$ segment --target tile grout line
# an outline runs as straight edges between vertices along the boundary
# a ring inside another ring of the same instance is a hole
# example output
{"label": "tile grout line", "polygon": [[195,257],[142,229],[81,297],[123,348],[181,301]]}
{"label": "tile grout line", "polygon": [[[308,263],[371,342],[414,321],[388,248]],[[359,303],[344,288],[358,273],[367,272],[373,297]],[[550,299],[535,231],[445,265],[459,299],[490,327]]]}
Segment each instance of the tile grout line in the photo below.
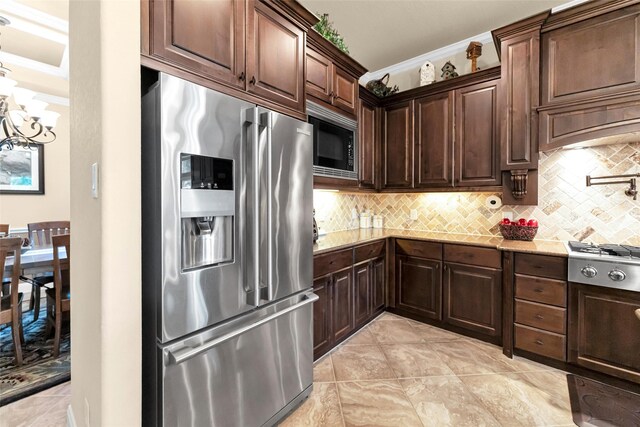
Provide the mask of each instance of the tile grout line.
{"label": "tile grout line", "polygon": [[330,353],[334,352],[332,350],[329,354],[330,359],[335,382],[333,383],[335,388],[336,393],[338,398],[338,403],[343,427],[346,427],[346,425],[343,408],[342,405],[342,399],[340,395],[340,391],[338,386],[337,377],[335,373],[335,368],[333,363],[332,354]]}
{"label": "tile grout line", "polygon": [[[396,377],[395,380],[403,394],[412,408],[418,420],[422,425],[423,427],[427,427],[421,418],[415,406],[407,394],[406,391],[400,382],[398,376],[389,360],[384,350],[380,345],[380,349],[385,359],[391,370]],[[414,328],[410,325],[412,329]],[[398,344],[393,344],[396,345]]]}

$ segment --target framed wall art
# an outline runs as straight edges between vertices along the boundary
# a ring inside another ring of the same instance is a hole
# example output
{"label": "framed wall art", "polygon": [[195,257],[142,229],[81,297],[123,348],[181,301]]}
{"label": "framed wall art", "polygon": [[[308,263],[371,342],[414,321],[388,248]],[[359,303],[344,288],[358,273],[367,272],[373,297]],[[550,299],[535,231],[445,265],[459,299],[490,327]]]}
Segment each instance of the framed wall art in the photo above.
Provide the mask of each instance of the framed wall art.
{"label": "framed wall art", "polygon": [[0,153],[0,194],[44,194],[44,150],[42,145],[38,145],[34,148],[15,147],[11,150],[3,149]]}

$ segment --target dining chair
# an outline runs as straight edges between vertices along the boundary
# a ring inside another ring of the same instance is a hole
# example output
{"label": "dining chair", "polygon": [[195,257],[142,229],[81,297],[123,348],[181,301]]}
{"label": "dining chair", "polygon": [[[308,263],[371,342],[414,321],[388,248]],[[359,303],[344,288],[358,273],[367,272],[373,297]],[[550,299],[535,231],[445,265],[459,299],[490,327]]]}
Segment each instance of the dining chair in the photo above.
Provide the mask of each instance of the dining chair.
{"label": "dining chair", "polygon": [[11,252],[13,256],[13,265],[11,269],[10,282],[10,290],[7,295],[3,295],[0,299],[0,325],[11,324],[15,356],[17,366],[21,366],[23,361],[22,354],[22,343],[24,343],[24,333],[22,323],[22,306],[23,294],[19,292],[20,257],[21,253],[22,238],[0,238],[0,271],[4,275],[7,258]]}
{"label": "dining chair", "polygon": [[[60,348],[60,343],[62,324],[62,318],[65,313],[70,312],[70,234],[52,236],[53,252],[53,262],[54,288],[46,288],[47,302],[47,318],[46,335],[49,336],[53,327],[55,329],[54,344],[54,357],[58,357]],[[64,247],[66,252],[66,258],[60,258],[59,249]]]}
{"label": "dining chair", "polygon": [[[8,294],[10,286],[11,279],[7,277],[8,278],[3,277],[1,286],[0,296],[3,295]],[[9,224],[0,224],[0,237],[7,237],[9,233]]]}
{"label": "dining chair", "polygon": [[[27,224],[28,232],[28,237],[33,247],[40,246],[46,246],[52,244],[52,236],[69,233],[70,229],[70,221],[50,221],[48,222],[40,222]],[[33,320],[35,321],[39,319],[41,287],[48,287],[54,282],[53,272],[47,272],[31,278],[21,277],[32,284],[32,289],[31,298],[29,306],[29,310],[33,310]]]}

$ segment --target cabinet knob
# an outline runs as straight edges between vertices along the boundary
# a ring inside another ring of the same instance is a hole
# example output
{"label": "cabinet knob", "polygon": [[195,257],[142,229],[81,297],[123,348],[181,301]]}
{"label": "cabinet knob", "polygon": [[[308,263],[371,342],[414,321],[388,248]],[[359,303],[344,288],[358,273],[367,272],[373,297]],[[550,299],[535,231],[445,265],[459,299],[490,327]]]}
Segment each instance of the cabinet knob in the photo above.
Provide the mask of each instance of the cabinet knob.
{"label": "cabinet knob", "polygon": [[639,308],[635,310],[635,314],[638,319],[640,320],[640,308]]}
{"label": "cabinet knob", "polygon": [[443,268],[446,272],[447,269],[447,267],[446,263],[443,267]]}
{"label": "cabinet knob", "polygon": [[435,268],[436,270],[439,269],[439,264],[436,264]]}
{"label": "cabinet knob", "polygon": [[536,319],[541,320],[545,318],[541,315],[539,314],[536,314],[535,317]]}
{"label": "cabinet knob", "polygon": [[255,75],[254,77],[253,75],[249,83],[253,85],[256,83]]}
{"label": "cabinet knob", "polygon": [[543,291],[544,290],[540,288],[536,288],[535,287],[534,292],[538,293],[542,293]]}
{"label": "cabinet knob", "polygon": [[245,73],[243,72],[242,71],[238,78],[241,81],[245,81],[246,77],[245,78]]}
{"label": "cabinet knob", "polygon": [[535,343],[539,345],[543,345],[544,344],[542,340],[538,339],[537,340],[536,338]]}

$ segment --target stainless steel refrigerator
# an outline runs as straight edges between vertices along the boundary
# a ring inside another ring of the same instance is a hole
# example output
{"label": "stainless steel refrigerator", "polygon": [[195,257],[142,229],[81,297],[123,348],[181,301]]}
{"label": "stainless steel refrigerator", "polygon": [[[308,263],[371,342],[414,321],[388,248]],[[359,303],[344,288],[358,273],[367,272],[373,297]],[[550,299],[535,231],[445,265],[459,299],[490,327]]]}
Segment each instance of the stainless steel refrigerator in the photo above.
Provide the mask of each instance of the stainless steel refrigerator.
{"label": "stainless steel refrigerator", "polygon": [[312,303],[318,298],[312,292],[312,148],[311,125],[169,75],[144,72],[143,81],[152,80],[142,97],[143,136],[142,140],[143,342],[143,424],[156,426],[257,426],[274,424],[310,394],[312,383]]}

